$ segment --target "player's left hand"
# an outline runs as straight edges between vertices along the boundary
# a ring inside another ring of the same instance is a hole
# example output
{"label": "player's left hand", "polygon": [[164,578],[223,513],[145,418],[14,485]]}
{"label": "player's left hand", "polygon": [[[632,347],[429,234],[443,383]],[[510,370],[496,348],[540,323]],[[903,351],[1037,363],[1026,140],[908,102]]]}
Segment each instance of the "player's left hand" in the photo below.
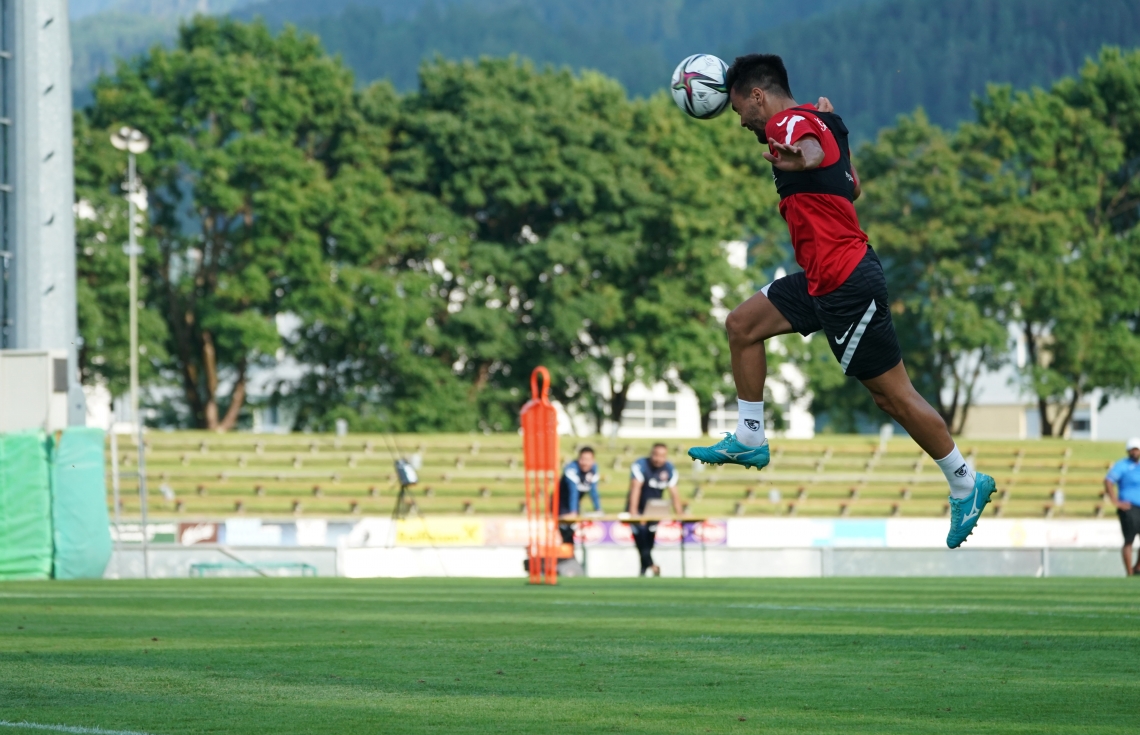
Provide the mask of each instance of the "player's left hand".
{"label": "player's left hand", "polygon": [[834,107],[828,98],[821,96],[816,104],[816,108],[820,111],[826,113],[834,113]]}
{"label": "player's left hand", "polygon": [[802,148],[797,145],[787,145],[774,141],[768,141],[774,153],[765,151],[762,156],[777,168],[786,171],[801,171],[807,169],[807,159]]}

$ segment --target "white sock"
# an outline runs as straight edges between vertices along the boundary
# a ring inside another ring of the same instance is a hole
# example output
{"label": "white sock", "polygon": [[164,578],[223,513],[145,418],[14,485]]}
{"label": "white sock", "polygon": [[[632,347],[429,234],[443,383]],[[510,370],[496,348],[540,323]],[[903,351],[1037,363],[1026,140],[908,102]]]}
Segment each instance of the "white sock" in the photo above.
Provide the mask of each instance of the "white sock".
{"label": "white sock", "polygon": [[755,447],[761,446],[766,441],[764,423],[764,401],[753,402],[738,400],[739,417],[735,435],[737,440],[746,446]]}
{"label": "white sock", "polygon": [[950,486],[950,493],[951,497],[960,499],[968,497],[973,490],[975,481],[975,473],[967,464],[956,444],[951,453],[944,458],[934,460],[943,472]]}

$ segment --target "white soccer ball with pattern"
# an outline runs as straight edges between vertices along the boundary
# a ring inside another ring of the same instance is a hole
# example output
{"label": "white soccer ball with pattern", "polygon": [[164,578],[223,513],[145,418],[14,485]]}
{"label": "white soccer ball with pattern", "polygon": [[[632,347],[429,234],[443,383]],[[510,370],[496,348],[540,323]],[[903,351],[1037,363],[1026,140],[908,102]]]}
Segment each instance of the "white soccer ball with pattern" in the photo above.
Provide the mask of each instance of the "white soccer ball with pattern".
{"label": "white soccer ball with pattern", "polygon": [[680,109],[690,116],[700,119],[710,119],[722,113],[729,105],[729,96],[725,80],[728,67],[726,63],[718,57],[707,54],[696,54],[686,58],[677,67],[672,76],[671,89],[673,98]]}

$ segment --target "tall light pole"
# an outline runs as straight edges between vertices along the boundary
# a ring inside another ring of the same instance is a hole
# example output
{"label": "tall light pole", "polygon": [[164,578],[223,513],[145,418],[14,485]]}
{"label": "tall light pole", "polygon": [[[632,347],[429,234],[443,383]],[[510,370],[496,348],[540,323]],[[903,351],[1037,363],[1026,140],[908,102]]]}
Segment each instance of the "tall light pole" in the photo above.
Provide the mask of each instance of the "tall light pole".
{"label": "tall light pole", "polygon": [[138,270],[137,259],[142,249],[136,244],[136,204],[135,197],[138,191],[135,156],[145,152],[149,147],[149,140],[138,130],[124,126],[110,136],[113,147],[128,151],[128,243],[125,250],[129,257],[129,286],[130,396],[132,417],[136,424],[137,436],[137,472],[141,514],[144,569],[144,576],[149,578],[149,546],[147,530],[147,499],[144,438],[143,433],[144,426],[139,407],[139,376],[138,311]]}
{"label": "tall light pole", "polygon": [[149,140],[138,130],[124,126],[111,135],[111,142],[114,147],[128,152],[128,244],[124,249],[129,258],[129,285],[130,395],[132,417],[139,429],[139,438],[141,443],[141,418],[139,413],[138,330],[138,277],[137,256],[142,253],[136,242],[136,208],[135,197],[138,187],[135,155],[143,153],[149,148]]}

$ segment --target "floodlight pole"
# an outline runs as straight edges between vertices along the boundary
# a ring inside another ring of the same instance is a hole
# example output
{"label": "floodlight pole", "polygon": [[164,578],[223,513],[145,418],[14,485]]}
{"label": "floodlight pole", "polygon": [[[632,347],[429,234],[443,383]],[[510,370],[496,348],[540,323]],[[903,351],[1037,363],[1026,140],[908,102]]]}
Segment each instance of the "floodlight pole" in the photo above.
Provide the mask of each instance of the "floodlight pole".
{"label": "floodlight pole", "polygon": [[142,424],[139,414],[138,316],[138,266],[137,261],[138,249],[135,230],[136,208],[134,196],[136,189],[136,166],[135,153],[128,151],[128,244],[126,249],[129,259],[129,336],[130,348],[129,357],[131,415],[139,429],[138,437],[141,447],[142,435],[141,428]]}
{"label": "floodlight pole", "polygon": [[129,259],[129,289],[130,395],[132,415],[137,428],[137,476],[140,501],[144,570],[144,578],[149,578],[148,502],[146,481],[145,458],[144,422],[140,413],[139,398],[139,350],[138,327],[138,255],[140,249],[136,241],[136,210],[135,195],[137,190],[136,159],[134,151],[128,148],[128,242],[127,251]]}
{"label": "floodlight pole", "polygon": [[138,316],[138,267],[137,256],[142,252],[136,241],[136,207],[135,196],[138,190],[136,171],[136,153],[144,153],[149,147],[149,140],[138,130],[124,126],[110,136],[112,144],[116,149],[128,151],[128,244],[125,249],[129,259],[129,331],[130,353],[129,357],[131,410],[137,431],[137,469],[138,489],[140,497],[144,570],[144,577],[149,578],[149,545],[147,529],[148,517],[148,504],[145,469],[144,423],[139,409],[139,371]]}

